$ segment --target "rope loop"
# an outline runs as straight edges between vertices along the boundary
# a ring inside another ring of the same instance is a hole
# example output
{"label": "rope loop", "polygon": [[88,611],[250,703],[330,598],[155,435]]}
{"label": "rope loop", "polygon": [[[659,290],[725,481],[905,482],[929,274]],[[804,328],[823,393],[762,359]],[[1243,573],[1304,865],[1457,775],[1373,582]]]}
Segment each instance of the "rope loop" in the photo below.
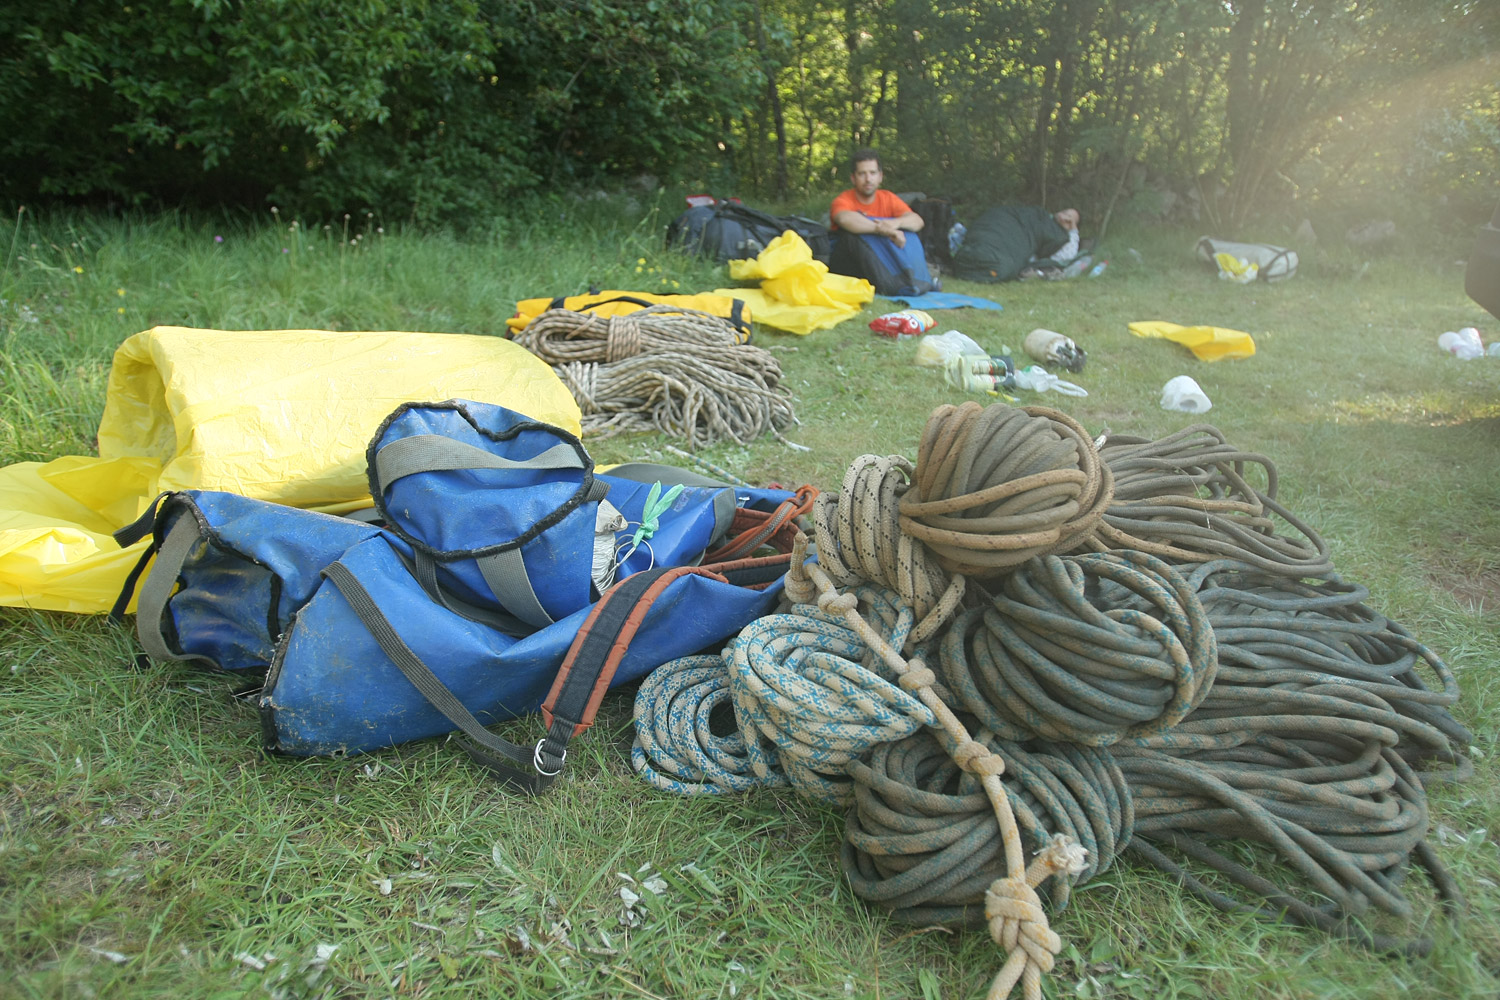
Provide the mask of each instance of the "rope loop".
{"label": "rope loop", "polygon": [[[1007,739],[1043,738],[1100,746],[1162,732],[1182,721],[1208,694],[1218,665],[1217,646],[1206,613],[1184,577],[1164,562],[1141,552],[1037,557],[1010,575],[989,607],[965,611],[947,635],[940,648],[941,675],[960,702],[986,726]],[[1102,584],[1114,585],[1107,600],[1099,596]]]}
{"label": "rope loop", "polygon": [[899,501],[901,532],[923,543],[945,570],[979,578],[992,577],[1035,556],[1073,550],[1089,543],[1113,495],[1112,478],[1091,438],[1073,418],[1047,407],[1013,408],[1000,403],[985,407],[971,401],[957,407],[941,406],[930,417],[919,448],[913,487]]}

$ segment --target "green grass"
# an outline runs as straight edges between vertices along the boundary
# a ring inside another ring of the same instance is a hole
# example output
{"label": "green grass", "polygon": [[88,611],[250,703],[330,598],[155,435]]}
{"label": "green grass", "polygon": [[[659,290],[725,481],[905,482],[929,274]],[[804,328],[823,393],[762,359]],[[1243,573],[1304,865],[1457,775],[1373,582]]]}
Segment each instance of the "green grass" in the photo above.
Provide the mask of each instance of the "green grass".
{"label": "green grass", "polygon": [[[981,997],[1000,960],[987,936],[897,926],[854,900],[837,867],[842,817],[784,792],[681,801],[651,790],[629,772],[629,699],[612,697],[555,791],[533,802],[502,794],[441,739],[361,758],[286,762],[261,755],[256,714],[233,697],[236,681],[166,664],[134,669],[135,637],[104,619],[3,609],[0,621],[0,996],[808,997]],[[1436,843],[1469,892],[1471,912],[1455,927],[1435,915],[1416,876],[1417,925],[1438,940],[1428,959],[1385,959],[1314,933],[1215,913],[1151,870],[1123,863],[1091,883],[1053,924],[1072,947],[1046,986],[1052,997],[1492,997],[1500,987],[1500,861],[1496,755],[1500,590],[1500,358],[1462,363],[1436,350],[1438,334],[1468,324],[1499,340],[1500,326],[1466,299],[1451,244],[1414,245],[1404,257],[1305,248],[1300,276],[1277,287],[1234,287],[1199,269],[1189,251],[1199,232],[1132,230],[1117,221],[1109,270],[1100,280],[950,288],[999,298],[1004,313],[950,312],[938,318],[997,351],[1039,325],[1067,333],[1088,351],[1087,398],[1040,397],[1097,431],[1157,436],[1193,422],[1156,405],[1161,386],[1174,374],[1192,373],[1215,403],[1209,418],[1236,443],[1277,463],[1283,500],[1329,539],[1340,572],[1371,587],[1375,604],[1440,652],[1457,671],[1465,694],[1455,713],[1476,732],[1476,778],[1431,791]],[[23,214],[0,227],[0,456],[3,464],[91,452],[112,351],[124,337],[148,327],[402,329],[495,335],[520,298],[611,287],[709,289],[725,283],[720,270],[662,252],[659,237],[677,202],[664,197],[631,217],[594,203],[555,199],[467,240],[381,228],[378,218],[337,220],[147,218]],[[865,316],[806,338],[761,331],[757,341],[779,353],[803,425],[787,435],[813,450],[796,452],[771,440],[712,448],[705,457],[754,481],[836,488],[848,461],[865,452],[913,454],[928,412],[962,397],[912,361],[916,345],[872,336],[864,322],[890,305],[878,300]],[[1170,343],[1132,338],[1125,324],[1143,318],[1248,330],[1259,347],[1254,359],[1205,365]],[[629,438],[592,445],[597,460],[673,459],[661,438]],[[621,871],[643,882],[647,864],[667,882],[661,896],[643,892],[634,927],[622,922]]]}

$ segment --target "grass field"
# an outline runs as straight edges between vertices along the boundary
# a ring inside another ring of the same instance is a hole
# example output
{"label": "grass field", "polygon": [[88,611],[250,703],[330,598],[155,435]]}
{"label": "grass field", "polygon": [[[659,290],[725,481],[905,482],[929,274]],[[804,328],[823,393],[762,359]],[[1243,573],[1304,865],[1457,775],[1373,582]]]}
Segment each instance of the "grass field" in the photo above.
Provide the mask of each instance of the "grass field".
{"label": "grass field", "polygon": [[[0,609],[0,997],[240,997],[981,997],[1001,958],[986,934],[906,928],[857,902],[838,869],[842,817],[785,791],[682,801],[651,790],[631,774],[629,697],[607,698],[601,723],[575,744],[566,780],[534,802],[504,794],[441,740],[358,758],[291,762],[262,756],[256,714],[231,695],[239,682],[170,664],[134,669],[135,635],[101,618]],[[1500,706],[1500,357],[1461,362],[1436,349],[1438,334],[1470,324],[1500,341],[1500,325],[1462,295],[1462,246],[1431,236],[1379,256],[1305,246],[1300,275],[1273,287],[1220,283],[1190,256],[1198,231],[1133,229],[1118,222],[1109,237],[1110,267],[1100,279],[948,288],[996,297],[1005,311],[940,313],[941,329],[958,328],[995,352],[1039,326],[1067,333],[1089,352],[1084,398],[1041,397],[1097,432],[1160,436],[1195,420],[1156,403],[1169,377],[1192,373],[1215,404],[1208,418],[1241,447],[1270,456],[1281,474],[1281,500],[1329,539],[1339,572],[1371,588],[1374,604],[1438,651],[1458,674],[1464,694],[1454,713],[1475,733],[1473,780],[1431,789],[1435,846],[1466,888],[1471,909],[1456,925],[1437,916],[1417,875],[1413,925],[1437,939],[1430,957],[1391,960],[1308,931],[1218,914],[1151,869],[1125,862],[1090,883],[1052,924],[1072,946],[1045,986],[1052,997],[1492,997],[1500,988],[1500,803],[1495,720]],[[158,324],[227,329],[413,330],[498,335],[518,299],[602,287],[701,291],[725,284],[721,271],[660,249],[669,200],[629,216],[597,203],[557,199],[465,239],[386,229],[378,216],[325,221],[19,214],[0,226],[0,464],[92,454],[112,351],[126,336]],[[808,452],[772,441],[714,447],[705,457],[753,482],[837,488],[848,461],[864,453],[913,455],[929,411],[964,397],[912,362],[916,345],[872,336],[865,322],[891,305],[878,299],[868,314],[805,338],[761,330],[756,341],[779,354],[802,424],[787,434]],[[1259,349],[1249,360],[1202,364],[1174,344],[1132,338],[1125,324],[1146,318],[1247,330]],[[598,461],[674,460],[661,438],[612,439],[590,446]],[[621,872],[643,883],[654,870],[666,883],[624,920]],[[535,719],[507,730],[535,738]]]}

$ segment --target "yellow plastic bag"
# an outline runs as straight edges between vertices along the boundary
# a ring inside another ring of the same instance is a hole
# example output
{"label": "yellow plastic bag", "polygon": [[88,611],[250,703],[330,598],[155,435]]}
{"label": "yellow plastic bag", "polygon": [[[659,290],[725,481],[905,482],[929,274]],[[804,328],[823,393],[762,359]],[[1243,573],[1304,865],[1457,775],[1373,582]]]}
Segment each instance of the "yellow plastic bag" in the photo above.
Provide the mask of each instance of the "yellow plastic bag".
{"label": "yellow plastic bag", "polygon": [[874,287],[864,279],[829,273],[826,265],[814,259],[811,250],[803,239],[793,231],[788,230],[768,244],[756,258],[729,261],[730,276],[736,280],[760,282],[759,294],[741,289],[719,289],[719,293],[742,297],[750,302],[758,321],[765,325],[802,335],[836,325],[855,314],[874,297]]}
{"label": "yellow plastic bag", "polygon": [[1225,252],[1218,252],[1214,256],[1220,278],[1242,284],[1246,284],[1257,280],[1259,269],[1258,264]]}
{"label": "yellow plastic bag", "polygon": [[1210,326],[1196,326],[1186,327],[1163,321],[1139,321],[1128,324],[1129,331],[1137,337],[1165,339],[1188,347],[1199,360],[1209,362],[1250,357],[1257,351],[1251,334],[1242,331]]}
{"label": "yellow plastic bag", "polygon": [[0,605],[92,613],[109,609],[144,543],[122,552],[109,535],[138,516],[160,490],[219,489],[295,506],[338,512],[369,505],[364,449],[383,419],[402,402],[466,398],[497,403],[578,434],[581,425],[578,405],[548,366],[520,347],[499,337],[392,332],[265,331],[234,332],[158,327],[128,338],[115,352],[98,436],[100,457],[68,456],[46,463],[23,463],[0,469]]}

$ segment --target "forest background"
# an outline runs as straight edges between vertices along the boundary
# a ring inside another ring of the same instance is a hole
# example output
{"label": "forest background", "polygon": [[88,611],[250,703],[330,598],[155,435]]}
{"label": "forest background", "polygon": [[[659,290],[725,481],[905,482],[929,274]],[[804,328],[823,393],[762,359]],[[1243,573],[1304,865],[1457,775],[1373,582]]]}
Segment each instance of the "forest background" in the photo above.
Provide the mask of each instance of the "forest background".
{"label": "forest background", "polygon": [[279,206],[304,218],[376,211],[384,220],[471,227],[549,192],[679,183],[731,195],[815,206],[843,184],[852,147],[881,148],[891,185],[978,205],[1011,199],[1078,205],[1095,227],[1117,210],[1165,221],[1205,220],[1219,231],[1312,218],[1345,226],[1378,217],[1458,229],[1488,215],[1500,192],[1500,4],[1470,0],[1015,0],[939,4],[928,0],[339,0],[175,0],[146,4],[36,4],[0,2],[0,204],[66,200],[116,207]]}

